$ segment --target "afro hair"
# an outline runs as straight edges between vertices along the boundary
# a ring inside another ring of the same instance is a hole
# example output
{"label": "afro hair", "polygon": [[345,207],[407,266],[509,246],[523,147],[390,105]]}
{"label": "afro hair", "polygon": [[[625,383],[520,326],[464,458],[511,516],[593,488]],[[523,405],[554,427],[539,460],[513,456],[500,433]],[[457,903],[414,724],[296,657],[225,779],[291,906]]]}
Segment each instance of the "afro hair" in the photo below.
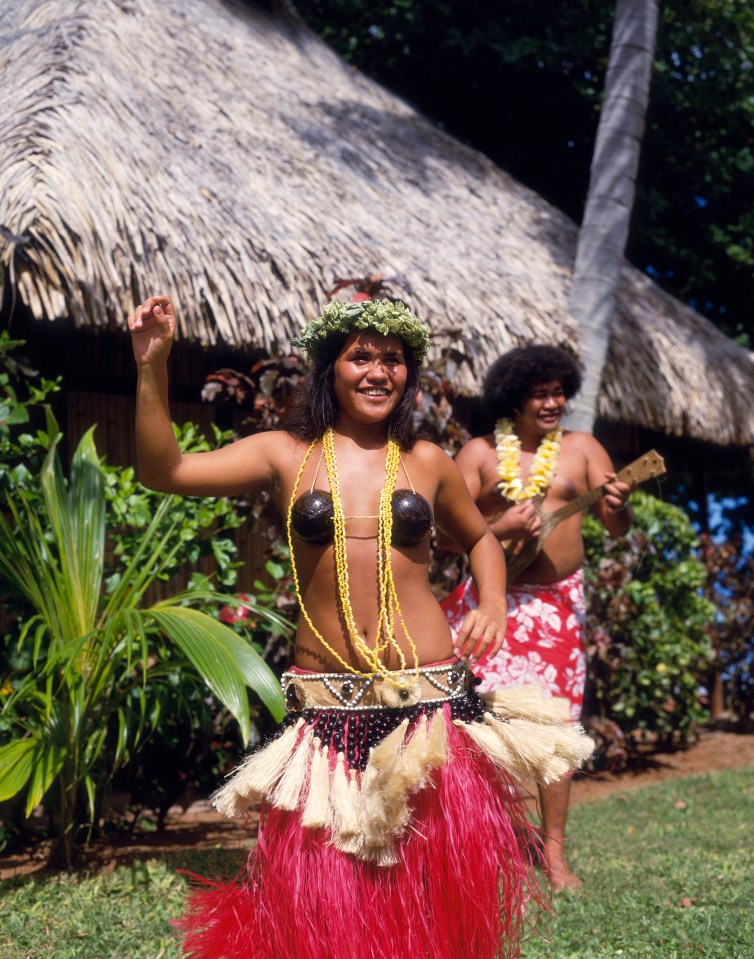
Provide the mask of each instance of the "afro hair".
{"label": "afro hair", "polygon": [[491,365],[484,380],[482,401],[485,412],[490,418],[513,417],[515,411],[536,386],[557,380],[561,383],[567,400],[579,391],[582,380],[581,368],[571,353],[560,347],[534,344],[515,348],[502,355]]}

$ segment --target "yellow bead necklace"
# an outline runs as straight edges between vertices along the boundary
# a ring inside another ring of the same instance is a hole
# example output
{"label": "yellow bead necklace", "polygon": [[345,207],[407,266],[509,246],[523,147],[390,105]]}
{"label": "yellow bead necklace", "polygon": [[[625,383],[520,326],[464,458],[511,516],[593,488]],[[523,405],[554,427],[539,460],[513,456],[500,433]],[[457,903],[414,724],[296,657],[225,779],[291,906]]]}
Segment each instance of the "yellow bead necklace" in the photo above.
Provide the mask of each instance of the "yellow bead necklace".
{"label": "yellow bead necklace", "polygon": [[368,671],[359,670],[351,666],[325,639],[314,625],[303,602],[295,559],[292,534],[292,513],[302,475],[311,454],[318,441],[312,442],[308,448],[297,474],[287,513],[286,528],[295,591],[302,614],[313,634],[334,659],[350,672],[362,676],[379,675],[395,686],[410,685],[409,681],[399,678],[385,666],[381,655],[391,648],[397,653],[401,674],[406,670],[406,658],[395,636],[395,622],[396,616],[408,641],[414,662],[412,672],[419,669],[418,653],[406,627],[398,598],[392,570],[391,551],[392,523],[392,497],[395,487],[400,460],[400,447],[394,439],[388,439],[385,468],[386,478],[381,492],[378,517],[377,560],[379,613],[374,645],[370,646],[361,636],[356,626],[351,605],[345,522],[332,427],[328,428],[321,440],[333,507],[333,517],[336,576],[340,605],[347,632],[356,651],[370,667]]}
{"label": "yellow bead necklace", "polygon": [[518,503],[537,497],[546,491],[556,471],[557,467],[563,431],[560,426],[547,433],[540,442],[532,462],[525,488],[521,479],[521,442],[515,431],[515,424],[511,419],[501,418],[496,422],[495,435],[499,479],[498,488],[503,496],[511,502]]}

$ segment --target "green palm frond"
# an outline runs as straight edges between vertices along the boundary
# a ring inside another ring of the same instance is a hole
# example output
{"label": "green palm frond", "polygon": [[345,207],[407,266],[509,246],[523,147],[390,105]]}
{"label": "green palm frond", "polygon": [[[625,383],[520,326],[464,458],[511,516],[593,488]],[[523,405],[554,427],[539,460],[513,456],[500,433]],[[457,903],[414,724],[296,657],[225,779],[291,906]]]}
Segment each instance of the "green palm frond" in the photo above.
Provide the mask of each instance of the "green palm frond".
{"label": "green palm frond", "polygon": [[[234,599],[206,587],[191,587],[153,606],[144,606],[145,593],[176,566],[175,558],[186,545],[181,541],[179,502],[176,497],[163,497],[108,594],[104,589],[106,506],[102,468],[90,429],[74,452],[69,479],[65,477],[57,451],[60,435],[52,416],[48,420],[50,447],[40,475],[42,498],[27,497],[20,488],[8,494],[0,514],[0,574],[32,610],[19,634],[18,644],[31,649],[35,666],[3,699],[3,714],[13,724],[15,739],[0,747],[0,801],[26,790],[27,815],[55,787],[61,813],[61,832],[70,833],[82,790],[92,816],[105,782],[133,756],[159,718],[159,695],[154,708],[148,706],[148,690],[172,683],[176,664],[187,661],[238,722],[245,743],[252,735],[248,691],[252,688],[277,721],[285,712],[278,679],[250,643],[210,614],[191,607],[232,604]],[[275,611],[261,606],[254,608],[254,617],[283,634],[292,626]],[[171,644],[181,655],[170,653]]]}
{"label": "green palm frond", "polygon": [[239,723],[244,741],[248,742],[250,735],[248,708],[247,685],[255,690],[276,720],[282,719],[284,708],[279,683],[265,662],[247,642],[228,627],[207,615],[189,608],[163,604],[146,612],[180,648],[221,701],[228,707]]}
{"label": "green palm frond", "polygon": [[12,741],[0,747],[0,802],[11,798],[20,792],[27,784],[32,775],[35,763],[36,740],[31,737]]}
{"label": "green palm frond", "polygon": [[66,483],[57,449],[60,433],[56,436],[43,465],[40,479],[46,510],[46,516],[61,565],[59,585],[70,619],[71,632],[85,632],[91,629],[98,613],[103,574],[105,531],[105,502],[100,462],[94,444],[92,427],[81,440],[73,456],[70,480]]}

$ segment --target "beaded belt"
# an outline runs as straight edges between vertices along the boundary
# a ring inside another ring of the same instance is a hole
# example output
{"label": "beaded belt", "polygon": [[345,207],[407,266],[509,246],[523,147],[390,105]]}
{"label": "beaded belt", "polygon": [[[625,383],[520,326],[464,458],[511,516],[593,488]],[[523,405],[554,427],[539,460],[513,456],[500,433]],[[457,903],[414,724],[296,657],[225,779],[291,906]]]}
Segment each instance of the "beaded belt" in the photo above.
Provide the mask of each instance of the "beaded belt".
{"label": "beaded belt", "polygon": [[314,708],[355,711],[360,710],[393,709],[413,706],[421,702],[440,702],[463,698],[475,685],[474,677],[466,664],[458,659],[445,664],[434,665],[388,674],[393,679],[378,675],[363,676],[344,672],[334,673],[320,673],[295,670],[283,673],[281,681],[286,707],[290,714]]}

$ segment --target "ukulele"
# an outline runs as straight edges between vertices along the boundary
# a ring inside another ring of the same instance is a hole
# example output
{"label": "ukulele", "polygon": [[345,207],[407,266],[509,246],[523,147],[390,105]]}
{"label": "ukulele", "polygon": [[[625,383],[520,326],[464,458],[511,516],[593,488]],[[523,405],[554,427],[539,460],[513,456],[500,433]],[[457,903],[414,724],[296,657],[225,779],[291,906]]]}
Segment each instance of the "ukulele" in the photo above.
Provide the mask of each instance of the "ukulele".
{"label": "ukulele", "polygon": [[[605,489],[602,485],[585,493],[561,507],[549,513],[540,512],[541,526],[537,538],[513,544],[505,549],[508,579],[511,583],[532,563],[541,550],[545,540],[560,522],[575,513],[587,508],[605,496]],[[617,472],[617,479],[633,488],[654,477],[658,477],[666,473],[664,459],[655,450],[651,450]]]}

